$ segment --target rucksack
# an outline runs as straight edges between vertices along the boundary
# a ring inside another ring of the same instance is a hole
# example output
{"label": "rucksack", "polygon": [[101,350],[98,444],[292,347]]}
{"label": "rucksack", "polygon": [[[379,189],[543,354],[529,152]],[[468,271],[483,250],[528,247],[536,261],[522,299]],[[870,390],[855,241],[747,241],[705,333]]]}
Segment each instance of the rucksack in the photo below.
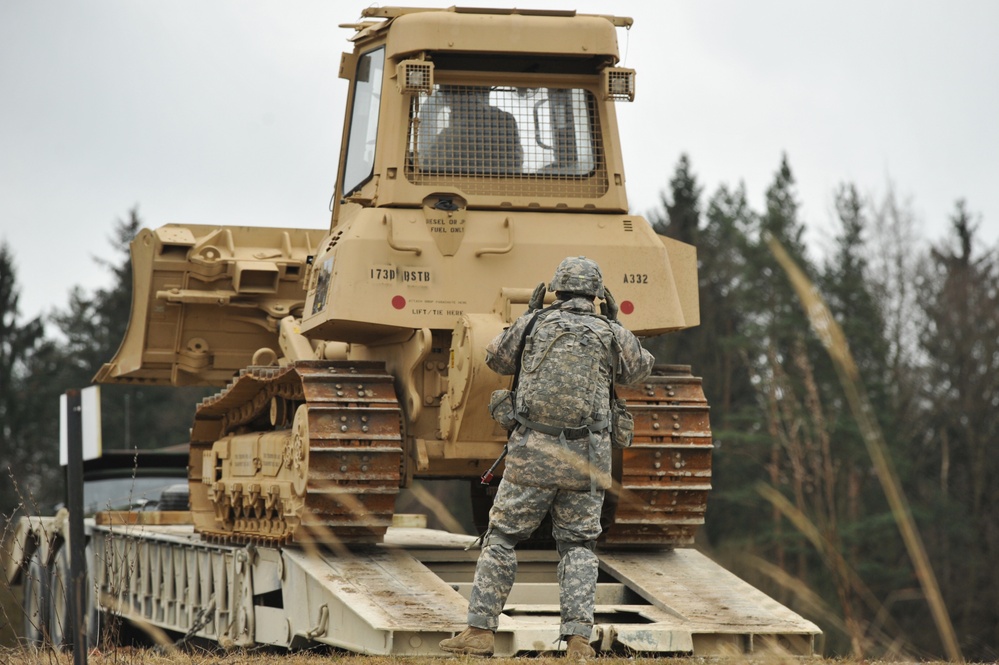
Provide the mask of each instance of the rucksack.
{"label": "rucksack", "polygon": [[549,428],[557,428],[577,430],[598,423],[604,430],[610,414],[609,390],[611,385],[614,336],[609,323],[599,315],[579,314],[560,310],[545,313],[526,337],[516,393],[516,412],[520,419]]}

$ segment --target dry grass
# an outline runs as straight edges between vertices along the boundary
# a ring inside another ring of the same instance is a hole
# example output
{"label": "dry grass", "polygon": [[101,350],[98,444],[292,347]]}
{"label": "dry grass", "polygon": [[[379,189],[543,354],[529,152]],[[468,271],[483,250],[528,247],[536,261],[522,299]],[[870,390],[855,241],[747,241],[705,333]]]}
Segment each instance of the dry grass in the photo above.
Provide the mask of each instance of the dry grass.
{"label": "dry grass", "polygon": [[[400,658],[350,655],[337,652],[284,653],[280,652],[236,651],[221,653],[189,651],[179,655],[167,655],[148,650],[129,648],[122,648],[107,652],[91,652],[87,661],[94,665],[174,665],[181,663],[193,665],[328,665],[332,660],[338,665],[385,665],[402,661],[411,665],[448,664],[452,665],[492,663],[498,664],[513,663],[536,665],[565,665],[566,658],[549,656],[528,658],[495,658],[487,660],[473,657],[424,657]],[[643,663],[658,665],[737,665],[743,663],[754,663],[760,665],[779,665],[801,663],[803,658],[764,656],[721,657],[713,658],[694,657],[682,658],[602,657],[589,661],[607,665],[637,665]],[[1,649],[0,663],[31,665],[73,665],[73,657],[71,653],[17,649]],[[903,661],[835,660],[808,657],[807,662],[811,665],[879,665],[884,662],[897,665]],[[936,665],[932,662],[919,665]]]}
{"label": "dry grass", "polygon": [[785,271],[799,298],[811,325],[833,363],[852,414],[859,428],[874,469],[882,487],[918,578],[949,660],[953,662],[964,661],[957,638],[936,577],[888,451],[885,440],[861,380],[860,374],[844,333],[815,287],[778,242],[771,238],[769,242],[770,248],[778,262]]}

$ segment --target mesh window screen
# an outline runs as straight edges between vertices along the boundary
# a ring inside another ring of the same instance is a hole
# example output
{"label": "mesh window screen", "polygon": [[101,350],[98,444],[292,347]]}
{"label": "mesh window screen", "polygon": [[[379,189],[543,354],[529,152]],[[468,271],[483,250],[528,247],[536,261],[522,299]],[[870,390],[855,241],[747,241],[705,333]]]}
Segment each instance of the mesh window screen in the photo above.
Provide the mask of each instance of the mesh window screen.
{"label": "mesh window screen", "polygon": [[594,198],[603,195],[607,189],[606,167],[599,144],[594,97],[587,90],[577,89],[436,85],[433,94],[414,95],[410,119],[407,179],[418,185],[452,183],[473,194],[508,194]]}

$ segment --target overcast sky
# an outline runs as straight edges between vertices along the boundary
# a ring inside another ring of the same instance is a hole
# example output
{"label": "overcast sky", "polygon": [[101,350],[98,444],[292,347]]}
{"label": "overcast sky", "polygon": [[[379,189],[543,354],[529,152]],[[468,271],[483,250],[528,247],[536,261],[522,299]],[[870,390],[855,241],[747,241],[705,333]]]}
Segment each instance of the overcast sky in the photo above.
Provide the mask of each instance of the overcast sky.
{"label": "overcast sky", "polygon": [[[71,2],[0,0],[0,236],[14,251],[22,291],[21,314],[30,317],[66,305],[73,284],[89,290],[108,284],[107,273],[93,257],[111,258],[112,225],[135,205],[150,228],[171,222],[327,228],[347,83],[337,78],[340,54],[353,32],[336,26],[357,19],[364,2],[226,0],[94,0]],[[999,235],[999,1],[847,0],[816,2],[793,0],[543,1],[449,0],[441,5],[555,8],[633,16],[635,27],[618,35],[625,66],[638,69],[636,102],[619,106],[631,209],[642,215],[655,208],[681,153],[687,153],[707,195],[723,184],[744,183],[756,209],[785,151],[797,179],[802,215],[817,246],[832,224],[832,193],[841,182],[854,182],[863,193],[882,197],[890,181],[902,198],[909,198],[927,240],[943,237],[958,197],[980,218],[982,239],[994,246]],[[428,6],[432,1],[385,3]]]}

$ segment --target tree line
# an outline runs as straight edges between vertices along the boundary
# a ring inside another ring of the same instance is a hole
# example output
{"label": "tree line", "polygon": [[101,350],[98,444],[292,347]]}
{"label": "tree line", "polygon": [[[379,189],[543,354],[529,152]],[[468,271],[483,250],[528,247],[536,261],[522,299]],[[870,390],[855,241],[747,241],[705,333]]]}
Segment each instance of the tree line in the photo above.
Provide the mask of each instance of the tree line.
{"label": "tree line", "polygon": [[835,191],[835,221],[830,225],[831,245],[818,261],[808,252],[793,174],[785,156],[766,191],[763,210],[752,210],[743,187],[722,186],[705,198],[687,157],[681,158],[662,197],[662,208],[650,216],[658,232],[694,244],[698,249],[701,326],[649,342],[661,361],[689,364],[701,375],[709,402],[715,443],[713,483],[702,544],[737,572],[822,626],[828,652],[868,657],[905,649],[915,656],[944,655],[945,649],[875,467],[834,366],[769,243],[776,241],[803,271],[843,331],[860,374],[871,421],[880,432],[924,544],[964,657],[994,661],[999,647],[999,456],[991,448],[999,434],[999,267],[995,248],[983,245],[974,217],[964,201],[956,202],[946,237],[926,245],[915,229],[914,212],[891,189],[879,200],[861,196],[855,185],[845,184]]}
{"label": "tree line", "polygon": [[[872,419],[879,429],[927,552],[965,658],[993,661],[999,652],[999,457],[990,448],[999,436],[999,269],[995,248],[983,245],[974,216],[964,202],[956,203],[947,236],[927,244],[917,231],[911,206],[890,189],[880,200],[862,196],[855,185],[843,184],[835,193],[835,218],[829,226],[830,245],[818,260],[810,253],[792,171],[785,156],[765,193],[763,209],[753,210],[744,187],[723,185],[706,197],[687,156],[682,156],[649,219],[658,232],[695,245],[698,250],[701,326],[645,342],[660,362],[690,364],[703,381],[714,433],[713,487],[698,545],[738,574],[822,627],[825,653],[868,657],[903,653],[917,656],[944,655],[943,644],[864,440],[862,425],[851,410],[834,366],[769,243],[777,242],[803,271],[844,332],[862,380]],[[22,321],[14,252],[0,244],[0,436],[9,483],[0,483],[0,522],[54,504],[62,496],[58,462],[58,395],[88,384],[99,367],[114,355],[128,325],[131,279],[128,244],[143,224],[135,210],[114,225],[114,259],[105,262],[112,285],[90,293],[74,288],[67,306],[43,317]],[[104,439],[118,447],[158,447],[185,442],[199,389],[103,386]]]}
{"label": "tree line", "polygon": [[[64,499],[64,477],[59,462],[59,398],[65,391],[89,386],[98,369],[114,356],[125,333],[130,313],[132,277],[129,244],[143,225],[136,208],[125,219],[116,220],[110,242],[116,257],[99,261],[111,276],[110,285],[89,293],[77,286],[69,292],[68,305],[23,322],[14,251],[5,243],[0,244],[0,450],[4,450],[2,472],[9,478],[0,484],[0,534],[7,534],[6,523],[19,514],[47,513]],[[120,385],[101,386],[102,437],[106,448],[124,449],[143,448],[155,449],[188,442],[194,406],[205,393],[205,389]]]}

